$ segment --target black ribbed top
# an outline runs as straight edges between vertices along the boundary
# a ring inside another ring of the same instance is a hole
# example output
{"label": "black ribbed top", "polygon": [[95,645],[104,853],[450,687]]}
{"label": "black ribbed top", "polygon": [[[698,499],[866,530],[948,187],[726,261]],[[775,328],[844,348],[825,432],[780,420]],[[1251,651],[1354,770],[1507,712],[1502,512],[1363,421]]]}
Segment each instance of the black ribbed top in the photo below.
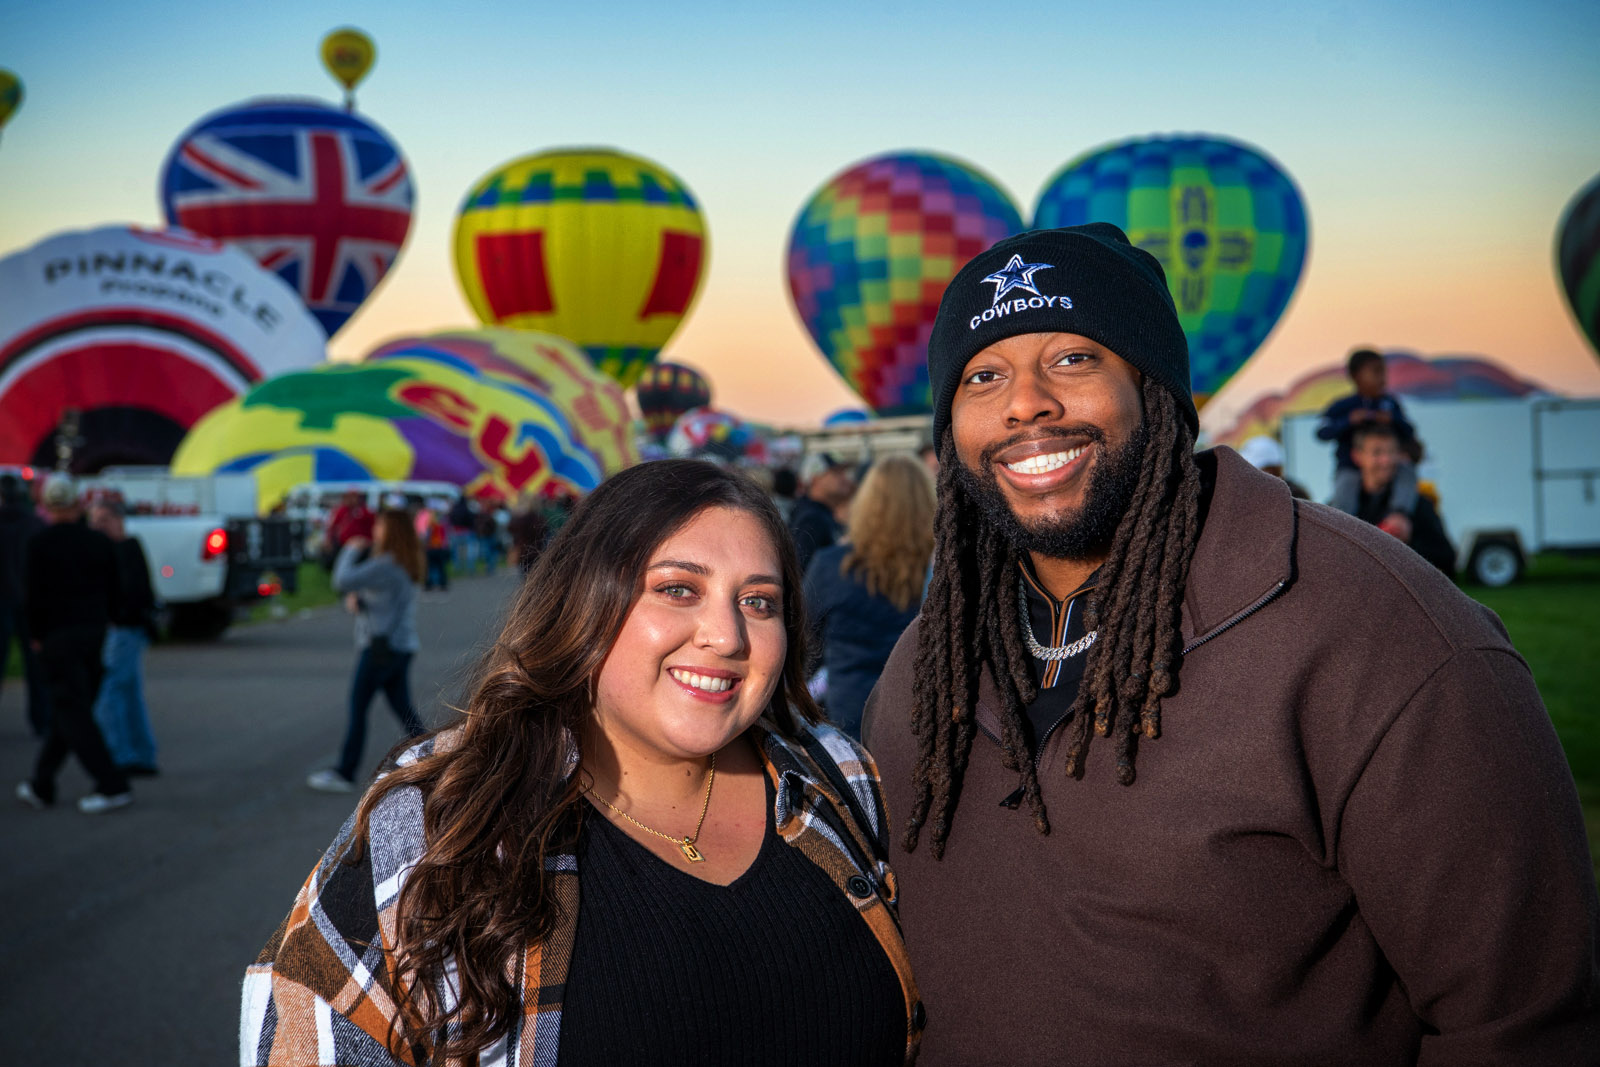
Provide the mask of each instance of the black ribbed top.
{"label": "black ribbed top", "polygon": [[773,824],[773,791],[768,779],[767,831],[754,864],[728,887],[707,883],[661,860],[589,807],[578,852],[581,904],[563,1005],[558,1062],[566,1067],[680,1064],[715,1065],[890,1065],[904,1062],[907,1012],[898,977],[873,933],[829,876],[778,835]]}

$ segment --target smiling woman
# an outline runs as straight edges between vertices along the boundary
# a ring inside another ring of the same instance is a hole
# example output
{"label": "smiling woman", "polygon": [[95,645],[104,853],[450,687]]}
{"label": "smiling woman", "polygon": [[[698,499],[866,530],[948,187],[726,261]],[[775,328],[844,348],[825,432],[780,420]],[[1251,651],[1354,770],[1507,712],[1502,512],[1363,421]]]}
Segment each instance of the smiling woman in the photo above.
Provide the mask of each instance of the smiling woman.
{"label": "smiling woman", "polygon": [[695,461],[665,461],[627,469],[590,495],[529,573],[458,723],[396,755],[302,889],[294,909],[248,972],[243,996],[243,1063],[899,1063],[914,1055],[925,1019],[900,939],[877,771],[869,755],[821,719],[804,686],[804,615],[793,545],[766,493],[741,476]]}

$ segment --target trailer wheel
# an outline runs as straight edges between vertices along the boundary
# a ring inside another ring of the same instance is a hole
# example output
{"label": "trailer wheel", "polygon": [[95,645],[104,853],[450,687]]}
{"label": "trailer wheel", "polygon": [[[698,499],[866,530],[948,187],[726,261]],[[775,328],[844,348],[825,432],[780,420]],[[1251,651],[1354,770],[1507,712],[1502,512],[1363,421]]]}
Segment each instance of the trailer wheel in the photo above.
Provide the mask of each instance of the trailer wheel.
{"label": "trailer wheel", "polygon": [[175,639],[191,641],[213,641],[218,639],[231,624],[233,616],[233,606],[224,600],[210,600],[194,603],[175,604],[170,607],[169,635]]}
{"label": "trailer wheel", "polygon": [[1505,540],[1495,539],[1479,542],[1474,548],[1468,566],[1468,572],[1473,580],[1483,585],[1496,588],[1508,585],[1520,578],[1524,568],[1524,560],[1516,544]]}

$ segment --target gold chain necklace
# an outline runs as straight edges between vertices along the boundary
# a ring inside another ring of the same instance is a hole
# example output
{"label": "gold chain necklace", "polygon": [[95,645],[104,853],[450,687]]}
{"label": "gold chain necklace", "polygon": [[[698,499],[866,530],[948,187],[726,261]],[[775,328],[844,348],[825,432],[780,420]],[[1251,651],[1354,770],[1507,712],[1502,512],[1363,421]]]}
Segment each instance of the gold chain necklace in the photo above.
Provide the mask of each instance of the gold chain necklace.
{"label": "gold chain necklace", "polygon": [[715,752],[710,757],[709,770],[702,810],[693,835],[680,838],[664,833],[646,825],[591,790],[586,790],[612,811],[641,829],[653,835],[676,844],[688,862],[702,862],[706,857],[697,849],[696,844],[706,817],[715,774]]}

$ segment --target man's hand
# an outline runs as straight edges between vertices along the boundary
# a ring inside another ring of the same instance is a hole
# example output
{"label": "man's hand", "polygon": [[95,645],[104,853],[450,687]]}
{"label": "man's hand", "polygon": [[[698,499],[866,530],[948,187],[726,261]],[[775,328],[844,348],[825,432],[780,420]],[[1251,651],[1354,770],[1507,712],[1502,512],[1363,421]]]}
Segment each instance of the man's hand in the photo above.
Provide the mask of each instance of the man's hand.
{"label": "man's hand", "polygon": [[1370,420],[1372,416],[1372,412],[1363,408],[1356,408],[1351,411],[1348,416],[1349,420],[1352,424],[1358,424],[1366,422]]}
{"label": "man's hand", "polygon": [[1386,424],[1392,422],[1392,417],[1390,413],[1384,410],[1369,411],[1367,414],[1368,418],[1373,421]]}
{"label": "man's hand", "polygon": [[1405,543],[1409,543],[1413,531],[1411,519],[1401,512],[1394,512],[1384,518],[1379,524],[1379,528]]}

